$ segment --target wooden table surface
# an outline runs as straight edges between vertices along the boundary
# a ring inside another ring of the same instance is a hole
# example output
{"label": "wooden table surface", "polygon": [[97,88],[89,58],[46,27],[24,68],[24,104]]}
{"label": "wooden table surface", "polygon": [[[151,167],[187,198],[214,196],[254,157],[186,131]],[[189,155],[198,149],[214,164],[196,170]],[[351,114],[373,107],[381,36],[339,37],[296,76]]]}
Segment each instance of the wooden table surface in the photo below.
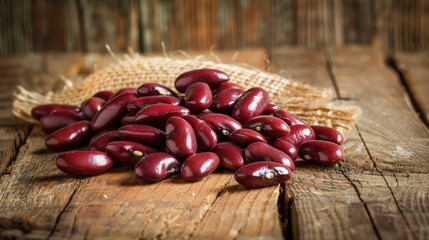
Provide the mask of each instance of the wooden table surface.
{"label": "wooden table surface", "polygon": [[56,168],[54,160],[58,154],[44,147],[44,135],[39,126],[33,126],[14,118],[11,114],[12,92],[17,84],[42,92],[62,87],[60,75],[70,78],[81,78],[93,70],[103,68],[115,62],[110,56],[91,54],[34,54],[0,59],[0,239],[107,239],[340,239],[429,239],[429,132],[426,123],[429,117],[428,92],[429,61],[423,54],[396,54],[393,59],[396,70],[385,64],[385,57],[379,51],[367,48],[348,47],[327,53],[298,49],[277,49],[269,53],[262,49],[247,49],[236,55],[231,51],[217,53],[220,59],[226,63],[236,56],[236,61],[267,69],[265,56],[270,55],[270,70],[291,76],[298,81],[333,90],[336,94],[336,100],[360,105],[362,112],[358,122],[346,136],[344,161],[333,167],[324,167],[308,164],[297,164],[297,169],[292,179],[284,185],[250,190],[238,185],[228,172],[218,172],[200,182],[187,183],[177,178],[171,178],[156,184],[142,184],[128,168],[118,168],[100,176],[78,179],[67,176]]}

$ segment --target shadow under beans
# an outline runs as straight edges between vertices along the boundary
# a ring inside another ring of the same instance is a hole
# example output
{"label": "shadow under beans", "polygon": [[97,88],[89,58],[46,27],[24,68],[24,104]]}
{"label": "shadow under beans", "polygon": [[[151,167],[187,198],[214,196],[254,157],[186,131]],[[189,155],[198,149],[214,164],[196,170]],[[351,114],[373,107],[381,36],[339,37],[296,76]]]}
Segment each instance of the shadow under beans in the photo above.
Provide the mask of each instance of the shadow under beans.
{"label": "shadow under beans", "polygon": [[20,178],[21,182],[28,183],[36,183],[55,182],[63,182],[69,180],[80,180],[84,178],[82,177],[77,177],[62,173],[57,173],[59,174],[55,174],[44,176],[34,176],[28,177],[24,176]]}

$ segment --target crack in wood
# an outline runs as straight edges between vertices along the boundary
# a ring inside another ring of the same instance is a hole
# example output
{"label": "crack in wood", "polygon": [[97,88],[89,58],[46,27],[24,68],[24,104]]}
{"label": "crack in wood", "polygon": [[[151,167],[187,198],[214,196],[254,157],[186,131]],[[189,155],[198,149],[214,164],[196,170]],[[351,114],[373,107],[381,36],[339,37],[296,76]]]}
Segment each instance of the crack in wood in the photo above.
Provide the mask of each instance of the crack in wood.
{"label": "crack in wood", "polygon": [[5,167],[3,172],[1,172],[0,177],[4,175],[9,174],[12,170],[12,165],[16,160],[21,150],[21,149],[25,144],[33,128],[34,127],[29,127],[24,129],[23,134],[20,133],[18,129],[18,133],[15,140],[14,145],[15,153],[13,157],[11,158],[7,164],[7,166]]}

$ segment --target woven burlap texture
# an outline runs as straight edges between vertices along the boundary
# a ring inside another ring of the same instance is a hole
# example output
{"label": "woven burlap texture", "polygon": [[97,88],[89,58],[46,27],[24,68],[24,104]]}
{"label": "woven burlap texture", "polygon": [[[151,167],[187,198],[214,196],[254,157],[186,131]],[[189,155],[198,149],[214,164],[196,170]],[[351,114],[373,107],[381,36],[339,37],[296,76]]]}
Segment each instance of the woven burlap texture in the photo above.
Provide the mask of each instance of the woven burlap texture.
{"label": "woven burlap texture", "polygon": [[150,57],[138,55],[134,55],[123,59],[105,69],[99,70],[89,76],[84,80],[57,92],[49,92],[44,95],[18,87],[14,95],[13,110],[14,115],[29,122],[34,122],[30,113],[32,108],[40,104],[57,103],[78,105],[98,91],[103,90],[116,90],[127,87],[138,87],[144,83],[151,82],[161,83],[174,89],[174,81],[181,73],[191,70],[203,68],[210,68],[222,70],[230,76],[230,81],[238,84],[247,89],[253,87],[262,87],[270,93],[270,102],[276,104],[281,108],[297,115],[309,124],[317,124],[331,126],[341,130],[347,130],[356,122],[359,111],[359,107],[343,104],[332,100],[332,93],[327,90],[321,90],[286,78],[279,75],[266,72],[262,70],[242,65],[217,63],[198,58],[192,59],[178,59],[166,57]]}

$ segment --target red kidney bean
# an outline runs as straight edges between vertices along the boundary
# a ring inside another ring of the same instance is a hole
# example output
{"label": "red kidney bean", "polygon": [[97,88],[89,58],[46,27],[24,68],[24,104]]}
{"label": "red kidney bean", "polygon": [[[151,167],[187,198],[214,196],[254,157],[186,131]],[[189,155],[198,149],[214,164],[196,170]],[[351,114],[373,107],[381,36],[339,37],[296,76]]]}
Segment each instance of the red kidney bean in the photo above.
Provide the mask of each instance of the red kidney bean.
{"label": "red kidney bean", "polygon": [[274,114],[278,109],[279,111],[279,107],[277,105],[270,103],[269,103],[262,114],[263,115],[270,115]]}
{"label": "red kidney bean", "polygon": [[295,167],[293,160],[285,153],[273,147],[266,143],[260,142],[256,142],[251,144],[244,150],[245,157],[248,162],[263,161],[270,161],[280,163],[284,165],[290,169],[292,171],[294,171]]}
{"label": "red kidney bean", "polygon": [[302,159],[314,162],[318,164],[325,165],[333,165],[340,161],[344,158],[344,151],[341,146],[331,142],[320,140],[310,140],[301,144],[298,150],[299,155]]}
{"label": "red kidney bean", "polygon": [[195,116],[200,119],[201,117],[208,114],[212,114],[213,112],[211,110],[207,109],[202,112],[194,114],[194,116]]}
{"label": "red kidney bean", "polygon": [[94,116],[91,122],[91,126],[94,131],[99,131],[110,128],[114,126],[119,124],[123,116],[127,111],[126,107],[129,101],[136,99],[136,94],[132,92],[125,92],[122,94],[118,95],[107,102]]}
{"label": "red kidney bean", "polygon": [[325,126],[316,126],[312,125],[314,126],[310,126],[313,130],[315,133],[315,139],[318,140],[322,140],[332,142],[336,144],[340,145],[344,142],[344,138],[341,132],[333,128]]}
{"label": "red kidney bean", "polygon": [[118,131],[120,138],[123,140],[131,141],[154,147],[157,147],[165,144],[165,133],[161,130],[157,128],[151,126],[145,125],[127,125],[119,128]]}
{"label": "red kidney bean", "polygon": [[206,114],[199,119],[207,123],[217,134],[219,139],[227,139],[228,136],[234,131],[242,128],[242,125],[237,121],[229,116],[224,114],[218,114],[214,113],[210,114]]}
{"label": "red kidney bean", "polygon": [[83,120],[82,115],[74,111],[64,110],[58,110],[44,115],[40,120],[40,125],[42,130],[47,134],[49,134],[61,128],[69,125],[76,122]]}
{"label": "red kidney bean", "polygon": [[214,98],[211,106],[211,110],[214,112],[224,113],[227,114],[231,112],[234,105],[238,99],[244,92],[242,89],[231,88],[222,91],[217,94]]}
{"label": "red kidney bean", "polygon": [[114,130],[107,131],[101,132],[100,133],[96,135],[90,140],[89,145],[90,150],[97,151],[105,151],[107,144],[113,141],[119,141],[120,139],[120,137],[118,131]]}
{"label": "red kidney bean", "polygon": [[135,116],[128,113],[124,115],[123,115],[121,119],[120,124],[121,126],[132,125],[137,124],[135,117]]}
{"label": "red kidney bean", "polygon": [[228,82],[222,82],[213,87],[212,90],[213,95],[216,95],[222,91],[228,89],[239,89],[243,91],[244,92],[243,88],[239,85],[232,82],[226,81]]}
{"label": "red kidney bean", "polygon": [[116,161],[119,163],[132,167],[134,167],[139,160],[145,156],[158,151],[158,150],[149,147],[141,144],[129,141],[115,141],[107,144],[105,151],[110,156],[112,160]]}
{"label": "red kidney bean", "polygon": [[175,81],[175,86],[176,90],[182,93],[184,93],[185,92],[187,87],[193,83],[198,82],[203,82],[207,84],[211,87],[212,87],[221,83],[221,82],[225,82],[229,80],[229,78],[227,74],[219,70],[214,69],[210,69],[204,68],[206,69],[198,69],[186,72],[177,77]]}
{"label": "red kidney bean", "polygon": [[134,115],[139,111],[146,106],[154,104],[161,103],[176,105],[179,105],[180,103],[181,102],[179,98],[171,96],[153,95],[155,96],[147,96],[138,98],[128,103],[127,108],[130,114]]}
{"label": "red kidney bean", "polygon": [[31,110],[31,114],[36,120],[40,120],[44,115],[52,112],[60,110],[64,111],[68,111],[77,112],[77,113],[81,112],[81,109],[77,106],[62,104],[43,104],[45,105],[40,105],[35,107]]}
{"label": "red kidney bean", "polygon": [[176,173],[180,170],[181,163],[173,156],[171,154],[160,152],[156,152],[158,153],[153,153],[148,155],[143,158],[136,164],[135,168],[135,172],[138,177],[145,182],[149,182],[153,183],[158,182]]}
{"label": "red kidney bean", "polygon": [[180,117],[172,117],[167,120],[165,127],[166,139],[166,145],[175,156],[179,158],[186,158],[191,155],[196,153],[197,147],[197,143],[195,134],[193,129],[191,125],[187,121]]}
{"label": "red kidney bean", "polygon": [[249,120],[254,117],[262,114],[269,102],[269,97],[268,93],[264,89],[257,87],[251,88],[242,94],[236,102],[232,110],[231,116],[235,119],[242,124],[244,124]]}
{"label": "red kidney bean", "polygon": [[288,136],[280,138],[280,139],[288,142],[292,144],[297,147],[302,143],[309,140],[314,140],[315,138],[315,134],[312,128],[306,125],[291,125],[290,128],[290,133]]}
{"label": "red kidney bean", "polygon": [[190,110],[184,107],[167,104],[160,103],[151,105],[145,107],[136,114],[136,121],[140,124],[144,124],[156,126],[164,126],[166,122],[170,117],[177,116],[181,117],[190,114]]}
{"label": "red kidney bean", "polygon": [[298,155],[298,151],[296,147],[292,144],[283,140],[277,139],[270,141],[270,143],[269,144],[277,149],[281,150],[282,151],[288,155],[294,161],[297,159]]}
{"label": "red kidney bean", "polygon": [[260,115],[262,116],[258,116],[254,117],[247,121],[244,127],[247,128],[254,130],[260,133],[265,136],[265,137],[274,139],[284,137],[288,135],[289,135],[290,131],[288,124],[279,118],[273,116],[265,115]]}
{"label": "red kidney bean", "polygon": [[217,144],[218,140],[216,132],[206,123],[203,121],[192,115],[188,115],[183,117],[192,127],[195,133],[197,141],[197,144],[200,149],[207,150],[211,150]]}
{"label": "red kidney bean", "polygon": [[141,97],[148,96],[161,95],[166,96],[170,96],[177,97],[177,94],[171,89],[164,85],[157,83],[146,83],[142,85],[137,89],[137,94]]}
{"label": "red kidney bean", "polygon": [[124,88],[120,89],[111,96],[108,101],[109,101],[115,98],[120,95],[121,95],[125,93],[132,93],[137,94],[136,89],[131,87],[127,88]]}
{"label": "red kidney bean", "polygon": [[212,103],[213,99],[212,93],[210,88],[209,85],[203,82],[197,82],[188,86],[185,92],[185,106],[193,112],[201,112],[204,110],[209,108]]}
{"label": "red kidney bean", "polygon": [[100,91],[94,94],[93,97],[96,97],[102,99],[107,102],[114,94],[114,92],[107,90],[103,90],[105,91]]}
{"label": "red kidney bean", "polygon": [[281,109],[275,111],[273,115],[281,119],[286,122],[289,126],[294,125],[305,125],[304,121],[299,118],[295,115],[289,112],[285,111]]}
{"label": "red kidney bean", "polygon": [[243,129],[239,129],[232,132],[228,139],[232,142],[233,142],[240,146],[245,147],[254,142],[267,142],[266,138],[261,134],[251,129],[241,128]]}
{"label": "red kidney bean", "polygon": [[82,146],[88,143],[93,134],[90,123],[89,121],[81,121],[74,123],[67,126],[59,129],[47,136],[45,140],[45,145],[49,148],[56,151],[70,150],[71,149]]}
{"label": "red kidney bean", "polygon": [[193,182],[201,180],[206,177],[210,174],[217,168],[219,164],[219,160],[218,156],[214,153],[210,152],[200,152],[202,153],[197,153],[188,157],[183,163],[181,167],[181,176],[184,180]]}
{"label": "red kidney bean", "polygon": [[266,187],[275,185],[288,181],[292,176],[292,171],[288,168],[282,164],[274,162],[262,161],[248,164],[238,169],[234,175],[235,180],[240,184],[247,187],[251,188],[255,188]]}
{"label": "red kidney bean", "polygon": [[219,157],[220,165],[224,168],[228,170],[235,171],[239,168],[244,165],[244,161],[243,154],[244,150],[237,145],[231,142],[221,142],[216,145],[212,150],[212,152],[216,154]]}
{"label": "red kidney bean", "polygon": [[94,97],[92,97],[87,100],[83,102],[81,106],[83,117],[88,120],[91,120],[96,113],[100,110],[105,103],[106,101],[100,98]]}
{"label": "red kidney bean", "polygon": [[101,174],[107,171],[112,166],[113,162],[107,155],[106,153],[98,151],[70,151],[72,152],[67,152],[60,155],[56,158],[56,164],[58,168],[62,171],[66,173],[74,176],[81,177],[93,176]]}

